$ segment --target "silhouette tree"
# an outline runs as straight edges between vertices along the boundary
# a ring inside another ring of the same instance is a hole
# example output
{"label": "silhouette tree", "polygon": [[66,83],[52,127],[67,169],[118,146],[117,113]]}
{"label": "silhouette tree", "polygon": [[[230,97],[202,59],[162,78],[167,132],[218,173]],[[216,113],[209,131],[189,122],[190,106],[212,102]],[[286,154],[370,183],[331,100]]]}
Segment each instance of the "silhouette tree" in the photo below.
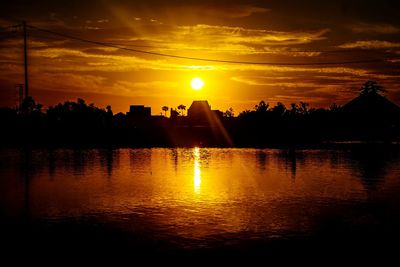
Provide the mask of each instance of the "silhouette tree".
{"label": "silhouette tree", "polygon": [[176,119],[178,117],[179,113],[180,112],[175,111],[177,110],[172,108],[170,110],[170,118],[172,119]]}
{"label": "silhouette tree", "polygon": [[338,112],[340,110],[341,106],[340,106],[335,103],[331,104],[331,105],[329,109],[329,111],[334,112]]}
{"label": "silhouette tree", "polygon": [[82,106],[86,106],[85,100],[80,98],[77,99],[77,104]]}
{"label": "silhouette tree", "polygon": [[263,100],[259,102],[259,104],[255,106],[255,111],[261,113],[267,112],[268,108],[269,108],[269,104],[267,103]]}
{"label": "silhouette tree", "polygon": [[300,104],[298,108],[299,113],[303,115],[305,115],[309,113],[308,107],[309,105],[309,103],[304,102],[300,102]]}
{"label": "silhouette tree", "polygon": [[[360,89],[360,95],[342,107],[332,103],[329,109],[312,109],[307,102],[293,103],[287,107],[279,101],[274,107],[270,107],[265,101],[260,101],[253,109],[240,112],[235,118],[232,107],[222,113],[225,119],[220,121],[226,132],[222,133],[215,127],[201,127],[201,135],[198,128],[186,127],[181,127],[177,132],[177,126],[190,126],[195,125],[190,118],[177,118],[179,110],[183,114],[186,109],[181,103],[176,109],[162,106],[161,114],[163,118],[152,118],[148,116],[138,119],[121,113],[114,115],[110,105],[103,109],[79,99],[57,104],[42,112],[42,106],[34,101],[32,97],[26,97],[18,110],[7,108],[0,108],[0,119],[5,127],[0,132],[0,141],[7,142],[11,140],[17,145],[29,131],[30,140],[39,144],[63,144],[129,145],[176,145],[176,140],[181,139],[184,145],[200,142],[204,144],[221,145],[225,136],[229,136],[236,146],[264,146],[277,144],[314,143],[323,141],[350,140],[367,140],[388,141],[400,139],[400,132],[399,107],[379,94],[386,91],[376,81],[366,81]],[[177,136],[173,140],[169,137],[174,136],[176,130]],[[165,118],[170,110],[169,118]],[[219,116],[221,112],[214,112]]]}
{"label": "silhouette tree", "polygon": [[37,113],[41,113],[41,108],[42,110],[43,105],[35,102],[35,100],[31,97],[29,96],[25,98],[21,104],[20,111],[25,114]]}
{"label": "silhouette tree", "polygon": [[235,117],[234,116],[234,111],[232,107],[231,107],[223,113],[223,116],[229,118]]}
{"label": "silhouette tree", "polygon": [[291,107],[290,112],[291,115],[295,115],[299,113],[299,106],[295,103],[291,103]]}
{"label": "silhouette tree", "polygon": [[107,110],[107,114],[108,114],[112,116],[113,116],[113,114],[112,109],[110,105],[107,105],[106,110]]}
{"label": "silhouette tree", "polygon": [[107,105],[106,110],[106,122],[108,126],[112,125],[113,115],[114,115],[112,109],[110,105]]}
{"label": "silhouette tree", "polygon": [[254,111],[248,110],[243,110],[243,111],[239,113],[238,117],[242,117],[241,118],[248,116],[253,113],[254,113]]}
{"label": "silhouette tree", "polygon": [[166,116],[166,112],[170,109],[169,108],[168,106],[163,106],[162,109],[165,113],[165,117]]}
{"label": "silhouette tree", "polygon": [[286,111],[286,108],[284,104],[280,102],[278,102],[276,106],[272,108],[272,112],[277,116],[283,116]]}
{"label": "silhouette tree", "polygon": [[182,104],[180,104],[177,108],[179,111],[180,109],[182,113],[182,117],[184,115],[183,112],[185,109],[186,111],[186,106]]}
{"label": "silhouette tree", "polygon": [[363,95],[372,94],[383,93],[387,91],[380,85],[375,81],[373,80],[367,80],[363,85],[360,90],[360,94]]}

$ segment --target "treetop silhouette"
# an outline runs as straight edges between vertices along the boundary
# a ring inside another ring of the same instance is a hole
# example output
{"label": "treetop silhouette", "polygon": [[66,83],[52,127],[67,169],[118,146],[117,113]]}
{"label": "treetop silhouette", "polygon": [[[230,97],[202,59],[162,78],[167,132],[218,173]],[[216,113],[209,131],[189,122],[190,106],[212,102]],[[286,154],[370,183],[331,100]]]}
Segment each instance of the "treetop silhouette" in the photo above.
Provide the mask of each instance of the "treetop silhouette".
{"label": "treetop silhouette", "polygon": [[388,92],[382,87],[384,86],[379,85],[376,81],[372,80],[367,80],[363,85],[360,90],[360,94],[362,95],[373,94],[384,93]]}

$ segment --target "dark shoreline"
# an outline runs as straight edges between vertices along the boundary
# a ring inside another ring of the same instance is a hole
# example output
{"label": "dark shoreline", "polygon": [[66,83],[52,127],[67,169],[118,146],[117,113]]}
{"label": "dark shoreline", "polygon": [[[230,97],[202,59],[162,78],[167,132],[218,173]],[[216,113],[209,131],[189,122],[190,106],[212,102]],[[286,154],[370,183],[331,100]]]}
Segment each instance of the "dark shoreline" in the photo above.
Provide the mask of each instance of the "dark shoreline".
{"label": "dark shoreline", "polygon": [[355,149],[359,148],[400,149],[400,141],[393,142],[379,141],[335,141],[333,142],[311,143],[275,143],[260,145],[227,146],[211,145],[204,146],[200,144],[196,145],[184,145],[180,146],[164,145],[142,145],[126,144],[96,143],[78,143],[72,144],[68,143],[52,144],[35,143],[15,144],[0,144],[0,149],[122,149],[127,148],[136,149],[167,148],[173,149],[182,148],[191,148],[195,147],[206,148],[219,148],[223,149],[227,148],[238,149],[305,149],[303,150],[312,149]]}

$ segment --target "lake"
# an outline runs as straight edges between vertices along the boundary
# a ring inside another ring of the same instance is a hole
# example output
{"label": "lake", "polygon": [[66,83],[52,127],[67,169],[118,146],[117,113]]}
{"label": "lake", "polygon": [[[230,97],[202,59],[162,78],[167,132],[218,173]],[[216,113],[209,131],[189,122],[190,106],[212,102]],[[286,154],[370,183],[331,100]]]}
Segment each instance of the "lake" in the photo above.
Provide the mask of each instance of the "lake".
{"label": "lake", "polygon": [[342,244],[338,247],[357,245],[367,249],[380,249],[399,236],[400,210],[400,153],[397,149],[362,146],[349,149],[306,149],[302,150],[278,149],[157,148],[147,149],[35,149],[31,150],[1,149],[0,154],[0,206],[3,236],[7,236],[10,247],[20,247],[20,244],[40,244],[48,249],[58,245],[72,244],[76,248],[120,249],[131,248],[142,252],[177,253],[252,252],[279,251],[283,247],[297,247]]}

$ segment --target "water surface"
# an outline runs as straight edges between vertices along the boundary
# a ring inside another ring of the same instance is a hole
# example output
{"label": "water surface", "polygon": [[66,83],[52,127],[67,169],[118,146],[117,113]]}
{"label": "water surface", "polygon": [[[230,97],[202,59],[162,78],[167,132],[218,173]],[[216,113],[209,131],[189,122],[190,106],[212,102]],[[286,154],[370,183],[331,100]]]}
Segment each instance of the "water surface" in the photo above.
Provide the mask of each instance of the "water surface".
{"label": "water surface", "polygon": [[189,249],[237,246],[251,242],[277,240],[333,236],[342,234],[348,236],[358,231],[360,236],[372,234],[377,236],[398,234],[396,225],[399,221],[400,160],[398,151],[374,149],[332,150],[226,149],[190,148],[168,149],[112,149],[0,150],[0,209],[4,221],[24,221],[31,225],[40,225],[39,232],[58,225],[64,225],[55,234],[73,225],[85,225],[85,230],[98,227],[123,234],[124,238],[130,238],[166,247]]}

